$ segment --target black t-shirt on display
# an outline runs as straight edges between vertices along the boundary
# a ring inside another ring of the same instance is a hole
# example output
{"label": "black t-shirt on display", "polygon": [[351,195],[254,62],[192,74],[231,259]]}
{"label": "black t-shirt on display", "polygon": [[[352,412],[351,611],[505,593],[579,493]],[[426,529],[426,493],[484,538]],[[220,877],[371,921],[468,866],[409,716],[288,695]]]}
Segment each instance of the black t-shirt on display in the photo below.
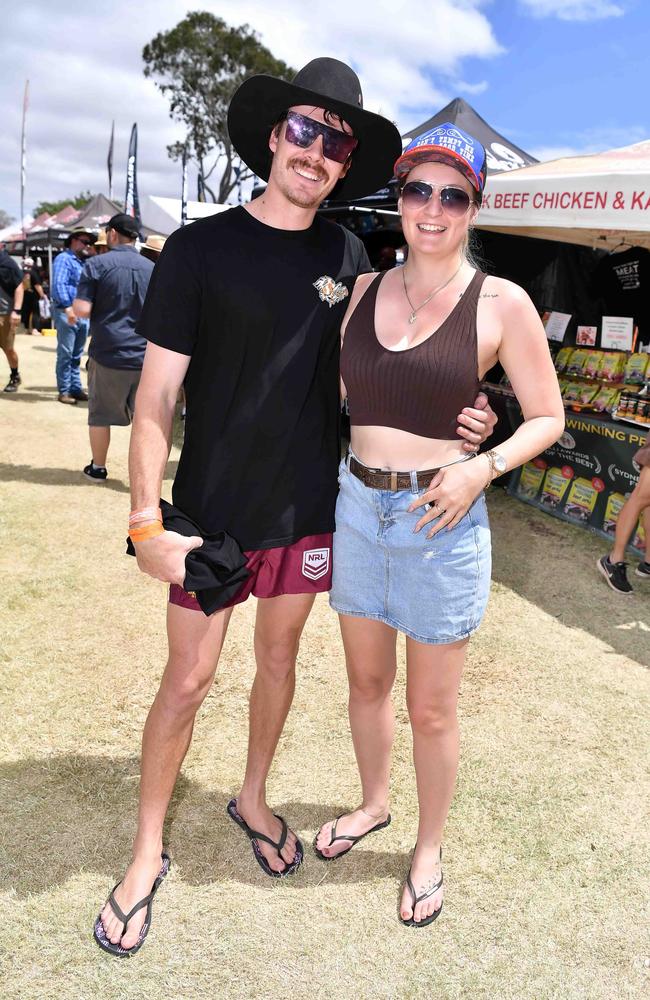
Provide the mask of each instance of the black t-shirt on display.
{"label": "black t-shirt on display", "polygon": [[595,293],[599,296],[602,310],[604,315],[633,317],[634,323],[639,329],[639,341],[647,341],[650,333],[650,253],[643,248],[633,247],[627,250],[610,254],[602,259],[595,271],[593,285]]}
{"label": "black t-shirt on display", "polygon": [[339,454],[339,331],[356,275],[371,268],[362,242],[342,228],[317,216],[309,230],[288,231],[266,226],[240,206],[176,231],[167,241],[153,273],[137,332],[154,344],[191,357],[185,381],[187,411],[184,442],[173,489],[173,502],[207,532],[226,530],[247,550],[289,545],[303,536],[333,531]]}

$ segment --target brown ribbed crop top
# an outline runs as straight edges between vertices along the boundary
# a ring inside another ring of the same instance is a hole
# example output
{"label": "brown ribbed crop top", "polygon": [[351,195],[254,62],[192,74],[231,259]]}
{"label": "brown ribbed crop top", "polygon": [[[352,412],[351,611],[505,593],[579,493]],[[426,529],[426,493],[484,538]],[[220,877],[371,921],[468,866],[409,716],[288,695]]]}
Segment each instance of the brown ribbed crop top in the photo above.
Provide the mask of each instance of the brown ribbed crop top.
{"label": "brown ribbed crop top", "polygon": [[375,307],[378,290],[386,272],[372,282],[360,299],[348,322],[341,352],[341,375],[347,391],[351,425],[389,426],[426,437],[444,440],[456,439],[457,416],[465,406],[472,406],[479,390],[477,339],[477,304],[485,274],[477,271],[458,303],[436,331],[412,348],[396,351],[383,347],[377,339],[375,327]]}

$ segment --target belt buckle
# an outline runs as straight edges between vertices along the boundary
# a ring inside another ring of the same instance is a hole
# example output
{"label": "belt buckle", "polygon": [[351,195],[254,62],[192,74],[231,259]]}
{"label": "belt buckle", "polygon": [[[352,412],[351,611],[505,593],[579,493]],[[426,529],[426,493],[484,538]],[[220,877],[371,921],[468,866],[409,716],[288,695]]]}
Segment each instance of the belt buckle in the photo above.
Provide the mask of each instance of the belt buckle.
{"label": "belt buckle", "polygon": [[398,489],[398,473],[394,471],[390,473],[390,487],[392,492],[396,492]]}

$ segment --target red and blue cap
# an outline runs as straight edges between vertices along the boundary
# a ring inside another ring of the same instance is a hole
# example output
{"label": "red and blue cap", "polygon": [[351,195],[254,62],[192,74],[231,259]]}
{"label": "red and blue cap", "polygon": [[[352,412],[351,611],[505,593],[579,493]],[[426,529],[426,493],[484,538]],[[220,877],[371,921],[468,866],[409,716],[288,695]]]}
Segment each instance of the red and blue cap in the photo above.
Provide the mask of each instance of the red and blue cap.
{"label": "red and blue cap", "polygon": [[394,164],[395,177],[403,178],[418,164],[426,162],[442,162],[453,166],[466,176],[481,197],[486,181],[486,154],[484,148],[480,142],[454,124],[447,122],[429,129],[412,140]]}

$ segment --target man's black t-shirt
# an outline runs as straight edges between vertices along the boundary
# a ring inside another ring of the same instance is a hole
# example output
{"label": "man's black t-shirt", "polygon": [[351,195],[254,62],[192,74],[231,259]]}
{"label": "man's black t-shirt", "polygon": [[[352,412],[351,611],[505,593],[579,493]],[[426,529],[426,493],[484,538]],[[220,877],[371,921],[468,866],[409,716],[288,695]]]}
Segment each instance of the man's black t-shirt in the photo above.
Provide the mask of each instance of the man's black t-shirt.
{"label": "man's black t-shirt", "polygon": [[243,208],[234,208],[175,232],[168,240],[153,273],[137,332],[154,344],[191,357],[185,381],[186,405],[185,439],[173,488],[173,502],[207,532],[226,530],[247,550],[289,545],[303,536],[333,531],[337,488],[339,393],[339,331],[356,274],[371,270],[362,242],[338,226],[317,216],[309,230],[283,231],[259,222]]}

